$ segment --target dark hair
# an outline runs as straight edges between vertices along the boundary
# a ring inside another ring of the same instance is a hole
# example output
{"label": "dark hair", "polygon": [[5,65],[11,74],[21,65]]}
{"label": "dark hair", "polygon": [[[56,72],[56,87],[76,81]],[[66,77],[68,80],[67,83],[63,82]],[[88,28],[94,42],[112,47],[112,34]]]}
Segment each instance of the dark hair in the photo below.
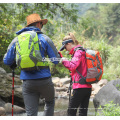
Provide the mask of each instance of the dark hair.
{"label": "dark hair", "polygon": [[[38,25],[36,24],[40,22],[36,22],[34,23],[33,23],[29,25],[28,24],[28,28],[30,26],[35,26]],[[43,26],[42,22],[39,23],[42,25],[41,29]]]}
{"label": "dark hair", "polygon": [[29,25],[28,24],[28,28],[30,26],[36,26],[38,22],[34,22],[36,23],[33,23]]}

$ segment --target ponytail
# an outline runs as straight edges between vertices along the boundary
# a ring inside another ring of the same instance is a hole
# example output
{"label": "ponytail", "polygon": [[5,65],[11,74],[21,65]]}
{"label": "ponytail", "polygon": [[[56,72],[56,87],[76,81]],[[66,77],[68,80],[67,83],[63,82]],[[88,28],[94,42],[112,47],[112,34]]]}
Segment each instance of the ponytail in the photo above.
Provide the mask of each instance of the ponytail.
{"label": "ponytail", "polygon": [[72,35],[74,34],[70,32],[68,35],[70,36],[73,41],[73,44],[78,45],[79,43],[76,39],[74,35]]}

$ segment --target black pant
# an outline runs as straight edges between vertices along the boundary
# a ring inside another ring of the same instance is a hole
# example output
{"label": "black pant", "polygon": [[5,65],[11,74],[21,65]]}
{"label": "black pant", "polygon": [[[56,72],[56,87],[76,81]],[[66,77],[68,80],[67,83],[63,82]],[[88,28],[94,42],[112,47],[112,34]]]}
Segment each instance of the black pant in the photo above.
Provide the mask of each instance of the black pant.
{"label": "black pant", "polygon": [[68,116],[76,116],[77,110],[79,106],[79,116],[87,116],[88,107],[89,103],[89,99],[91,94],[91,88],[80,88],[78,89],[74,89],[72,94],[70,100],[68,108],[68,112],[67,110],[68,114]]}

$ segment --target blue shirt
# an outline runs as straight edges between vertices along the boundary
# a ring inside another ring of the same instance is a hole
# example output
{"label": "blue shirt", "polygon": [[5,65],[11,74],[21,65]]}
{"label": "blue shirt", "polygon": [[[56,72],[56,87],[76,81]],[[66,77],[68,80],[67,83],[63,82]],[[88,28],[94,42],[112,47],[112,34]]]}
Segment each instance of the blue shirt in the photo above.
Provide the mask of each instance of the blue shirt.
{"label": "blue shirt", "polygon": [[[22,32],[29,31],[33,31],[33,30],[37,32],[38,32],[38,37],[40,40],[40,41],[39,45],[42,46],[42,51],[40,48],[41,55],[43,58],[47,56],[46,55],[48,55],[48,57],[52,59],[53,57],[53,59],[57,58],[61,58],[60,57],[56,48],[54,45],[54,44],[50,38],[44,34],[39,33],[40,31],[40,29],[33,26],[29,27],[27,27],[20,30],[21,31],[16,32],[17,35],[21,34]],[[45,68],[43,69],[31,71],[27,71],[21,70],[20,77],[21,80],[38,79],[48,77],[52,76],[51,75],[50,70],[49,68]],[[4,64],[8,65],[12,65],[12,64],[14,61],[16,56],[15,52],[15,48],[16,38],[14,38],[8,47],[7,52],[4,56],[3,60]],[[60,62],[56,60],[51,62],[55,63],[53,64],[57,64]]]}

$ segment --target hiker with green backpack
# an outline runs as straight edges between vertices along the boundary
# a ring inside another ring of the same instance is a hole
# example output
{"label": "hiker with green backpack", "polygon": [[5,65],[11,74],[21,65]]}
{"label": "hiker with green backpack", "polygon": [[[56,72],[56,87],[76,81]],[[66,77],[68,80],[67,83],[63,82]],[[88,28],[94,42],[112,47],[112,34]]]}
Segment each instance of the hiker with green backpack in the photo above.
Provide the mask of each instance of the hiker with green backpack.
{"label": "hiker with green backpack", "polygon": [[[71,76],[70,89],[72,85],[72,87],[73,91],[71,95],[71,89],[68,90],[70,90],[69,94],[70,93],[69,97],[70,97],[69,101],[68,112],[67,110],[68,116],[74,116],[77,114],[77,110],[79,107],[79,116],[87,116],[88,109],[91,92],[92,85],[90,84],[97,82],[101,79],[103,72],[102,60],[101,59],[98,51],[84,49],[79,43],[76,39],[73,33],[69,33],[68,35],[63,38],[62,46],[60,49],[59,54],[61,55],[62,59],[62,64],[71,72],[70,74]],[[64,50],[69,51],[69,53],[72,57],[72,59],[70,61],[64,58],[60,51]]]}
{"label": "hiker with green backpack", "polygon": [[37,116],[40,96],[44,97],[45,98],[45,102],[44,115],[49,116],[55,115],[54,114],[54,108],[55,102],[54,95],[54,86],[52,82],[50,70],[48,62],[43,60],[48,56],[48,58],[50,58],[54,64],[58,64],[60,62],[56,60],[57,61],[52,60],[52,59],[56,58],[60,58],[60,57],[56,48],[54,44],[50,38],[41,32],[42,27],[49,21],[46,19],[41,19],[39,15],[37,14],[32,14],[26,17],[27,21],[27,26],[16,33],[18,36],[13,39],[8,48],[3,60],[4,64],[8,65],[12,68],[17,65],[21,69],[20,78],[23,82],[23,97],[25,105],[26,112],[28,116]]}

